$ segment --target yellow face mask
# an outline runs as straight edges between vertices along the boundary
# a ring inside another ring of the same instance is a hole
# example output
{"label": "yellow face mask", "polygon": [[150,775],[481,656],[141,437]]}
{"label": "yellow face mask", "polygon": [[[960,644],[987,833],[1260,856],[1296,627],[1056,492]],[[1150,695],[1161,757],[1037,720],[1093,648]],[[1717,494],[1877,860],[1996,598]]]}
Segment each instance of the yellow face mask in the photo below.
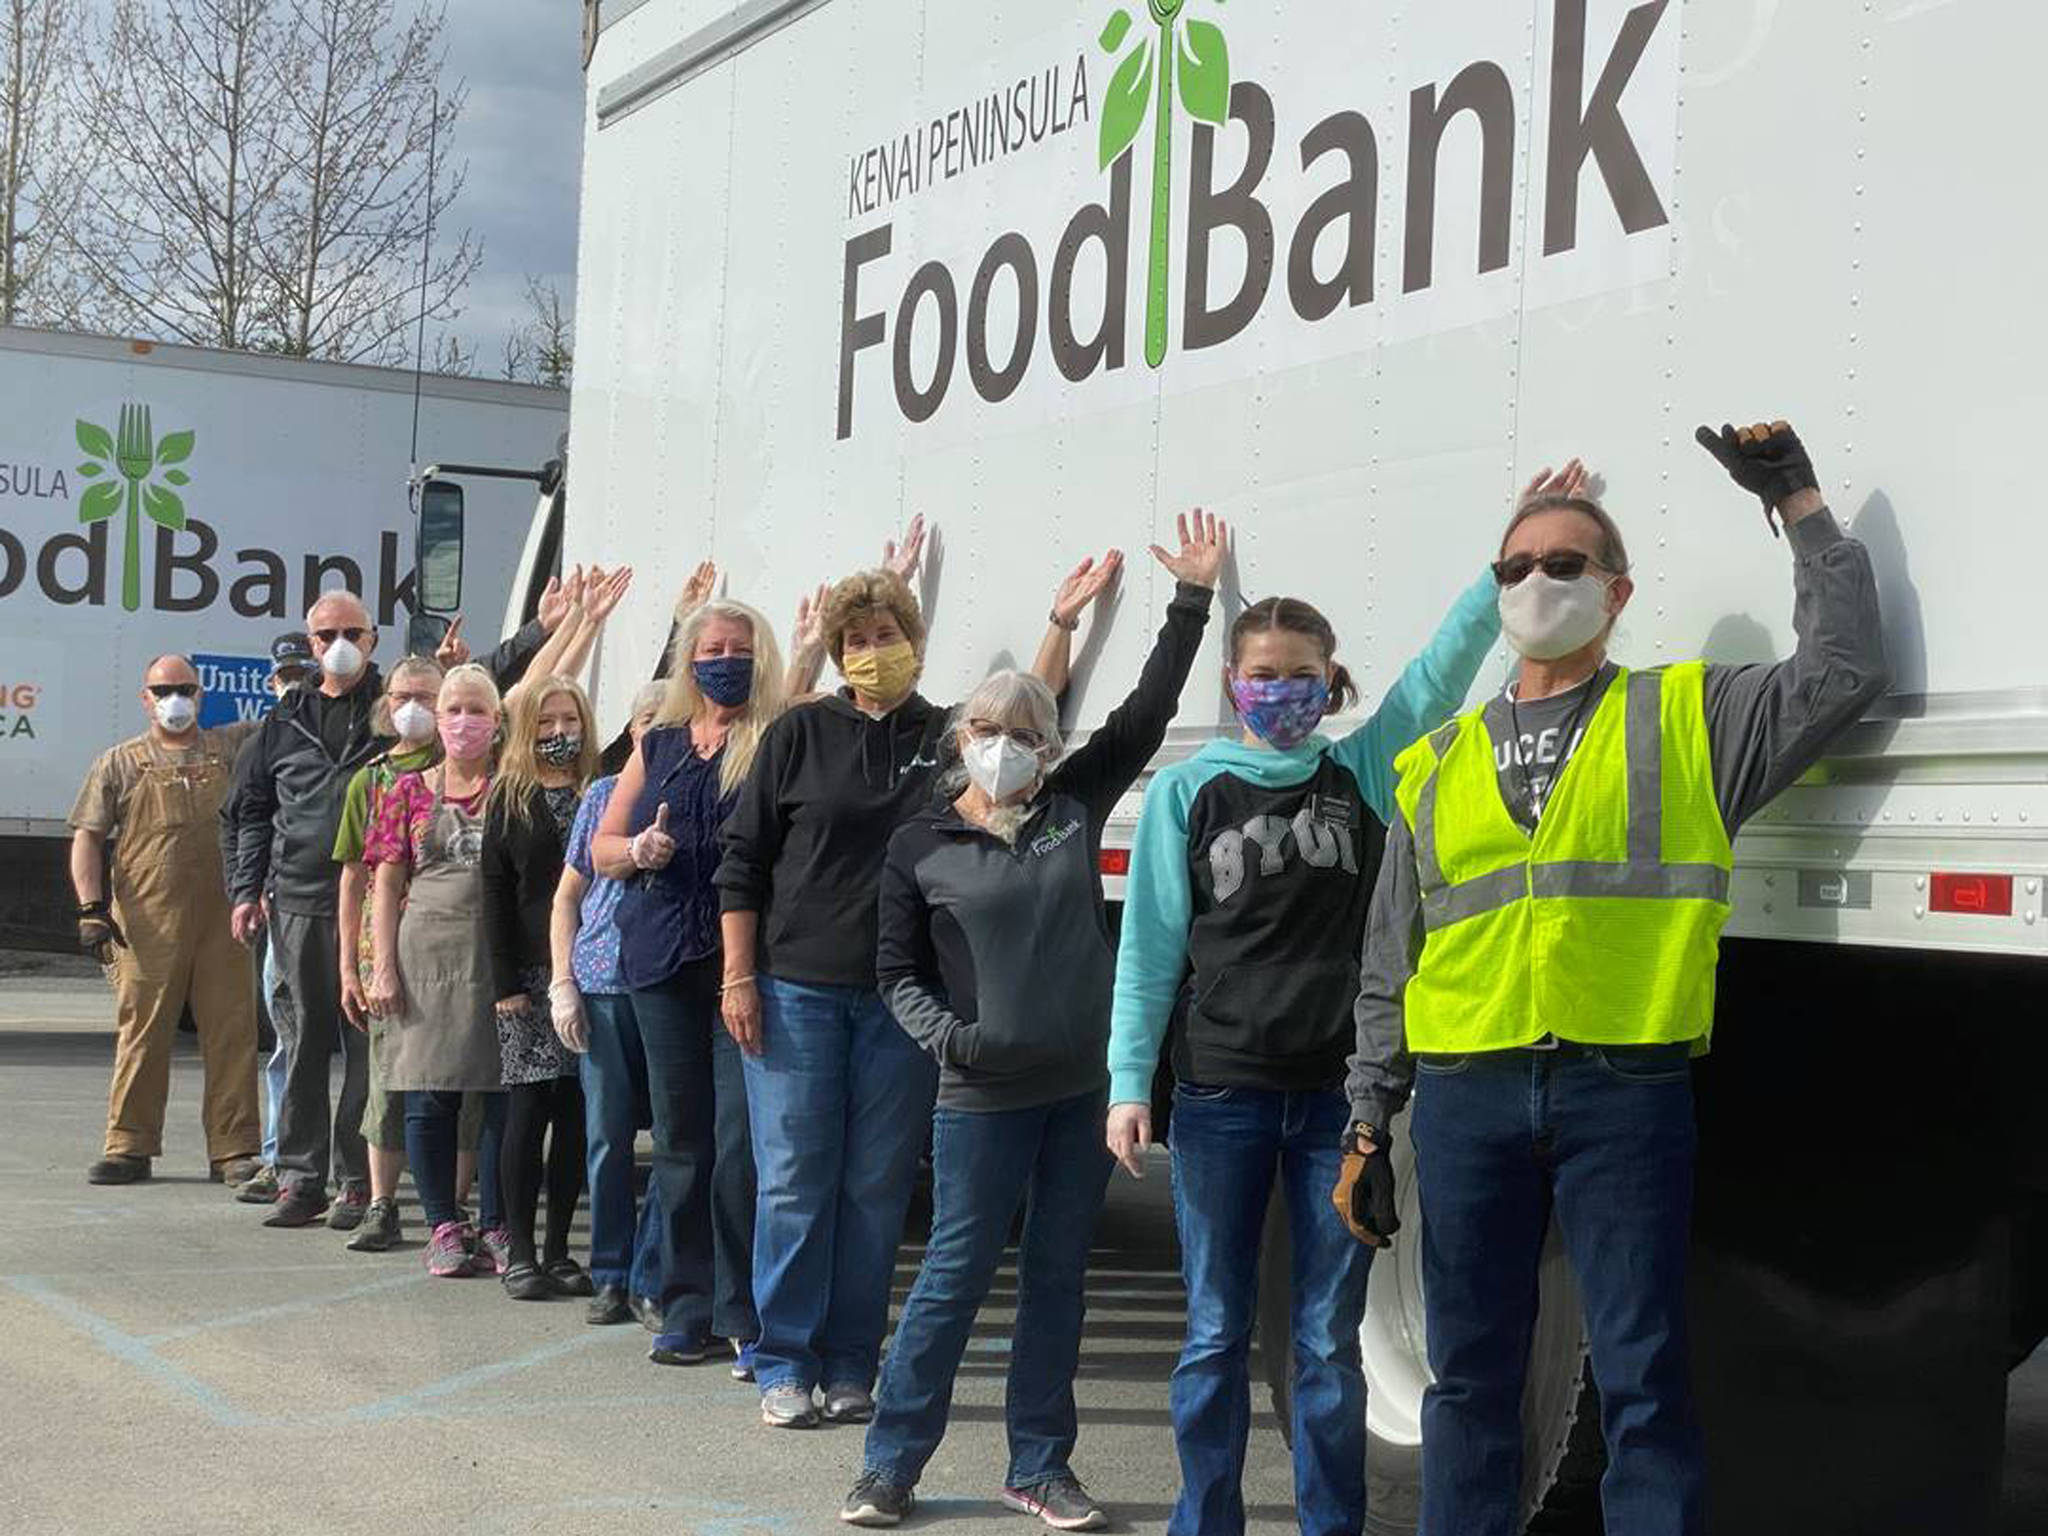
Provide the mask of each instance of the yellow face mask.
{"label": "yellow face mask", "polygon": [[881,703],[892,704],[908,695],[915,681],[919,665],[916,653],[909,642],[900,640],[887,646],[844,655],[841,665],[842,676],[860,693]]}

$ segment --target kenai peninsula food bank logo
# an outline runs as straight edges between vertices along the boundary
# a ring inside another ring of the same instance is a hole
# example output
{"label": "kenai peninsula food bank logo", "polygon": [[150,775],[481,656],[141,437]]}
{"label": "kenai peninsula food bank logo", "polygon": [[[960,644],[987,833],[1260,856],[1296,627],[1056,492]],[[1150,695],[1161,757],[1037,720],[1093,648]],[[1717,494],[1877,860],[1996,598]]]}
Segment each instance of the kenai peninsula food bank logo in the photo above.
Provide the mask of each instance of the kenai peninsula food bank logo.
{"label": "kenai peninsula food bank logo", "polygon": [[[1400,57],[1469,59],[1440,78],[1393,79],[1362,64],[1378,56],[1383,16],[1346,0],[1266,0],[1266,15],[1315,32],[1317,51],[1262,61],[1275,73],[1256,79],[1237,67],[1214,0],[1128,0],[1065,61],[928,114],[851,158],[840,311],[837,438],[852,437],[857,416],[893,402],[902,422],[924,424],[944,406],[962,359],[974,393],[991,406],[1009,400],[1031,376],[1041,341],[1066,385],[1080,385],[1128,369],[1133,237],[1143,238],[1143,359],[1151,370],[1168,369],[1175,348],[1190,354],[1284,327],[1275,358],[1302,360],[1370,344],[1341,317],[1378,304],[1401,334],[1430,334],[1512,313],[1519,305],[1590,296],[1669,274],[1666,187],[1675,173],[1679,72],[1674,0],[1542,0],[1537,31],[1549,54],[1528,63],[1529,22],[1486,24],[1459,7],[1409,0]],[[995,174],[1020,152],[1051,141],[1091,120],[1097,167],[1108,179],[1101,201],[1049,207],[1067,178],[1016,172],[982,197],[999,229],[977,263],[956,263],[959,232],[975,215],[950,183]],[[946,243],[943,251],[898,249],[897,205],[943,189],[956,200],[938,216],[905,221],[905,245]],[[1143,228],[1134,227],[1134,161],[1149,154],[1150,201]],[[1087,78],[1091,57],[1104,81],[1098,111]],[[1530,248],[1514,262],[1517,229]],[[1234,28],[1250,0],[1231,5]],[[1430,305],[1401,304],[1431,291]]]}
{"label": "kenai peninsula food bank logo", "polygon": [[115,431],[81,418],[75,422],[75,440],[87,457],[75,471],[82,478],[93,482],[79,498],[78,522],[90,526],[124,512],[122,527],[122,606],[131,613],[139,609],[142,595],[141,552],[143,519],[174,532],[186,529],[186,509],[177,489],[189,484],[189,474],[179,466],[189,460],[196,443],[195,433],[184,429],[155,435],[150,406],[131,402],[120,407]]}

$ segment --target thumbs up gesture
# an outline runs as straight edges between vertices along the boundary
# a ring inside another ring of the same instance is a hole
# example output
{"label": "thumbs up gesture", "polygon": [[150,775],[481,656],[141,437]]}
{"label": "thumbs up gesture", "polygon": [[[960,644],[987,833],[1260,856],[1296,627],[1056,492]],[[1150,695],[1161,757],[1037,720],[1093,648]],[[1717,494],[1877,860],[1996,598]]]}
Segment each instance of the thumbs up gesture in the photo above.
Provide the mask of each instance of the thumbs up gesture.
{"label": "thumbs up gesture", "polygon": [[629,844],[629,851],[636,868],[645,871],[657,871],[666,867],[674,857],[675,843],[668,830],[669,805],[665,802],[658,806],[653,823],[632,838]]}

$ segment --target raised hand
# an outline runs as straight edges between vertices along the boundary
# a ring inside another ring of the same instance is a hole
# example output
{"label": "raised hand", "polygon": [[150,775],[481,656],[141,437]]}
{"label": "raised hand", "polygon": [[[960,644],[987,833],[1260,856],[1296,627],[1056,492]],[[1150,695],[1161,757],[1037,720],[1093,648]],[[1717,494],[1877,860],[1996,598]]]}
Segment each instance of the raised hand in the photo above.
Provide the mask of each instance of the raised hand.
{"label": "raised hand", "polygon": [[901,547],[894,540],[885,542],[883,566],[903,579],[906,583],[914,581],[921,562],[926,534],[926,524],[922,514],[915,515],[906,531]]}
{"label": "raised hand", "polygon": [[1178,553],[1174,553],[1156,544],[1150,546],[1150,553],[1178,580],[1213,590],[1216,586],[1228,551],[1229,531],[1227,523],[1197,507],[1193,513],[1192,527],[1187,513],[1177,518]]}
{"label": "raised hand", "polygon": [[466,642],[460,638],[462,615],[457,613],[436,648],[435,659],[444,672],[469,661],[472,653]]}
{"label": "raised hand", "polygon": [[1590,472],[1579,458],[1575,457],[1555,472],[1547,466],[1538,471],[1517,499],[1517,508],[1541,496],[1556,495],[1572,497],[1583,495],[1590,477]]}
{"label": "raised hand", "polygon": [[1820,507],[1818,495],[1803,500],[1811,503],[1794,512],[1785,505],[1802,491],[1818,492],[1818,478],[1805,447],[1789,423],[1782,419],[1738,428],[1727,423],[1717,432],[1703,424],[1696,431],[1696,439],[1725,469],[1738,486],[1758,496],[1774,535],[1778,529],[1772,514],[1778,513],[1793,521]]}
{"label": "raised hand", "polygon": [[594,622],[602,623],[614,610],[631,584],[634,572],[631,566],[622,566],[606,574],[594,566],[588,583],[584,604],[587,617]]}
{"label": "raised hand", "polygon": [[675,605],[675,616],[680,619],[709,601],[716,589],[718,574],[715,564],[708,559],[700,562],[685,583]]}
{"label": "raised hand", "polygon": [[1124,558],[1121,551],[1112,548],[1098,561],[1092,557],[1083,560],[1062,582],[1053,599],[1052,618],[1064,628],[1075,628],[1082,612],[1114,584],[1120,574]]}
{"label": "raised hand", "polygon": [[559,575],[550,578],[538,603],[537,618],[546,634],[552,635],[571,611],[573,603],[567,588]]}
{"label": "raised hand", "polygon": [[794,649],[797,655],[823,646],[823,616],[831,588],[829,583],[821,583],[814,592],[801,595],[792,632]]}

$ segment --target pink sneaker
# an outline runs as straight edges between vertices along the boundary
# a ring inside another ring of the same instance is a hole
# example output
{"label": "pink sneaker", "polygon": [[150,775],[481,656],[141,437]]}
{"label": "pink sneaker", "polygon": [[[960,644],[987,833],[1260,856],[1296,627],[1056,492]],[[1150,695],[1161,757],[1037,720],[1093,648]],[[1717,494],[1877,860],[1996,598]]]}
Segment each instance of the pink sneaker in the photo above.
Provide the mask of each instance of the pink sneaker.
{"label": "pink sneaker", "polygon": [[471,1260],[474,1272],[480,1275],[503,1274],[511,1267],[509,1230],[502,1227],[495,1227],[478,1232],[471,1228]]}
{"label": "pink sneaker", "polygon": [[475,1273],[465,1240],[463,1227],[457,1222],[445,1222],[435,1227],[425,1254],[425,1264],[429,1275],[446,1278],[466,1277]]}

